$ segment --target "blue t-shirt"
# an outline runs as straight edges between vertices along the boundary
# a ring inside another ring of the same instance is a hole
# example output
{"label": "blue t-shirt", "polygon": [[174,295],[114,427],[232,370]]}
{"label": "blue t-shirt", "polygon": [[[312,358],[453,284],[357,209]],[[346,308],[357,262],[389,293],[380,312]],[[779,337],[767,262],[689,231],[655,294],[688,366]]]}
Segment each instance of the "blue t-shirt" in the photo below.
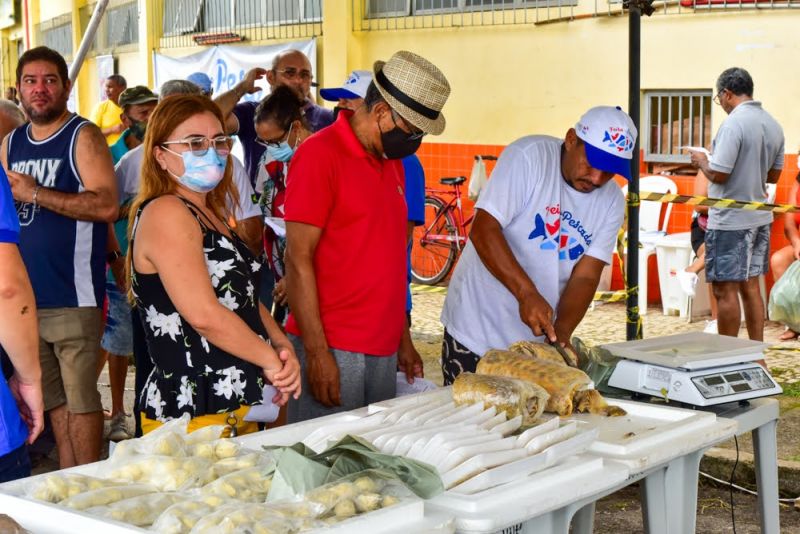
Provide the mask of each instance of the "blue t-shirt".
{"label": "blue t-shirt", "polygon": [[[28,435],[28,429],[20,417],[16,402],[12,395],[4,377],[0,374],[0,456],[5,455],[23,445]],[[4,169],[0,166],[0,243],[18,243],[20,228],[14,203],[7,176]]]}
{"label": "blue t-shirt", "polygon": [[[408,215],[408,221],[413,222],[415,226],[423,225],[425,221],[425,181],[424,170],[419,159],[416,155],[413,154],[403,159],[402,162],[405,174],[405,197],[407,205]],[[410,285],[411,279],[411,244],[409,244],[407,258],[407,279]],[[410,287],[407,287],[407,296],[406,311],[410,312],[412,308],[412,303]]]}

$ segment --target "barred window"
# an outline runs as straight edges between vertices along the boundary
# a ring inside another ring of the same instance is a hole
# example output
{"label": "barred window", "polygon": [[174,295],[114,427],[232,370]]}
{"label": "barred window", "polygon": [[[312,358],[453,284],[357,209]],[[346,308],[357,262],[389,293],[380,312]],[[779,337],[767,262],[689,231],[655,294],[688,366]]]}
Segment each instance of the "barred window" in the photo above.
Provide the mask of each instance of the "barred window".
{"label": "barred window", "polygon": [[652,162],[687,163],[690,161],[689,153],[680,148],[686,146],[702,146],[710,149],[712,134],[711,120],[712,90],[677,90],[645,91],[645,105],[643,127],[647,129],[639,134],[644,141],[645,161]]}
{"label": "barred window", "polygon": [[42,28],[41,33],[42,37],[42,41],[44,45],[55,50],[65,57],[71,57],[73,53],[72,26],[71,21],[69,23],[51,27],[46,29]]}
{"label": "barred window", "polygon": [[515,8],[572,6],[578,5],[578,0],[367,0],[367,17],[405,16],[437,13],[481,10],[501,10]]}
{"label": "barred window", "polygon": [[321,0],[165,0],[163,10],[163,21],[164,35],[178,35],[190,33],[213,31],[225,31],[243,27],[264,26],[274,24],[292,24],[313,20],[321,20]]}
{"label": "barred window", "polygon": [[106,16],[105,47],[111,49],[120,46],[138,42],[139,35],[138,24],[138,11],[136,2],[130,2],[108,10]]}

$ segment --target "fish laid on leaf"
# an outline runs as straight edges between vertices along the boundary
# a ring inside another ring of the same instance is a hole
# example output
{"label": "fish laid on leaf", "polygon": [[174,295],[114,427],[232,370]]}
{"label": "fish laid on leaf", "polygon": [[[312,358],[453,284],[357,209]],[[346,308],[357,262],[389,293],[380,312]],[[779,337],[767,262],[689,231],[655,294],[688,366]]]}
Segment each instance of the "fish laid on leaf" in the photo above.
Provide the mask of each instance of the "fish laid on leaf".
{"label": "fish laid on leaf", "polygon": [[609,405],[597,390],[589,389],[591,378],[579,369],[570,367],[563,363],[563,359],[558,354],[559,362],[530,355],[504,350],[493,349],[488,351],[480,360],[475,371],[479,374],[496,375],[516,378],[537,384],[545,389],[550,395],[545,410],[564,416],[570,415],[574,412],[583,412],[611,416],[626,415],[625,411],[616,406]]}

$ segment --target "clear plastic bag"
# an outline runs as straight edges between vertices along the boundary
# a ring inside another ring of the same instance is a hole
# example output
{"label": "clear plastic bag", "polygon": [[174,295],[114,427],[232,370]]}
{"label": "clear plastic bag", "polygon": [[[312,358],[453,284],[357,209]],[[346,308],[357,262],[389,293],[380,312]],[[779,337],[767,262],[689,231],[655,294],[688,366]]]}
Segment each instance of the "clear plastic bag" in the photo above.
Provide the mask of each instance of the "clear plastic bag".
{"label": "clear plastic bag", "polygon": [[119,461],[108,467],[105,473],[106,477],[134,483],[146,483],[152,485],[160,491],[178,491],[200,486],[208,483],[213,475],[211,469],[211,462],[203,458],[189,457],[151,456],[143,455],[130,458],[123,462]]}
{"label": "clear plastic bag", "polygon": [[199,520],[191,530],[190,534],[239,534],[244,532],[254,534],[292,534],[297,531],[296,522],[279,516],[267,506],[260,504],[243,504],[239,503],[222,506]]}
{"label": "clear plastic bag", "polygon": [[57,503],[85,492],[106,487],[124,485],[125,481],[103,479],[74,473],[53,473],[42,477],[30,483],[26,489],[26,496],[33,499],[53,503]]}
{"label": "clear plastic bag", "polygon": [[202,519],[224,505],[231,504],[230,500],[213,495],[193,496],[186,500],[174,504],[162,512],[150,529],[161,534],[186,534]]}
{"label": "clear plastic bag", "polygon": [[169,507],[188,498],[178,493],[151,493],[121,500],[107,505],[93,507],[85,510],[89,514],[141,527],[149,526]]}
{"label": "clear plastic bag", "polygon": [[409,489],[396,479],[390,478],[374,470],[369,470],[354,474],[325,485],[306,493],[301,499],[319,506],[320,512],[318,518],[327,524],[331,524],[348,519],[357,515],[392,506],[405,499],[415,498]]}
{"label": "clear plastic bag", "polygon": [[156,492],[157,490],[152,486],[144,484],[137,484],[133,485],[118,486],[95,489],[73,496],[58,503],[62,506],[78,510],[85,510],[94,507],[108,505],[126,499]]}
{"label": "clear plastic bag", "polygon": [[234,457],[240,454],[242,446],[232,439],[223,438],[210,441],[206,441],[198,442],[188,446],[186,450],[188,455],[198,457],[205,458],[214,462],[225,459]]}
{"label": "clear plastic bag", "polygon": [[115,463],[137,455],[187,456],[187,449],[186,439],[187,435],[187,429],[190,418],[188,414],[184,414],[181,418],[175,419],[166,423],[149,433],[139,438],[123,441],[117,444],[110,458],[111,463]]}
{"label": "clear plastic bag", "polygon": [[784,324],[792,330],[796,332],[800,332],[800,261],[794,261],[777,281],[771,290],[768,307],[770,320],[776,321]]}
{"label": "clear plastic bag", "polygon": [[200,488],[200,493],[204,495],[214,495],[225,498],[229,498],[249,502],[265,502],[268,493],[272,482],[272,471],[260,466],[255,466],[230,473],[215,480]]}
{"label": "clear plastic bag", "polygon": [[268,452],[246,452],[246,453],[216,461],[212,467],[212,475],[214,479],[221,477],[240,470],[258,466],[264,467],[266,472],[276,464],[273,455]]}

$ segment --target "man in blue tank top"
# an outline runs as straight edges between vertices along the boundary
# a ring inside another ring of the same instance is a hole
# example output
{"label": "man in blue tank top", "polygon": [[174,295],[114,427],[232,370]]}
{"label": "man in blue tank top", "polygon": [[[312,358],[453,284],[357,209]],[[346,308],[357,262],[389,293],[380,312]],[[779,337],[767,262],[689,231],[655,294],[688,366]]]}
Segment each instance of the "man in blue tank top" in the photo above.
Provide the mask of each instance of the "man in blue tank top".
{"label": "man in blue tank top", "polygon": [[66,104],[71,87],[64,57],[46,46],[27,50],[20,58],[16,69],[17,85],[22,105],[31,122],[14,130],[3,140],[0,157],[8,176],[20,224],[20,251],[29,275],[36,300],[44,407],[52,424],[62,468],[97,461],[100,455],[102,428],[102,407],[96,383],[96,369],[102,329],[107,230],[107,223],[115,220],[118,211],[116,181],[109,151],[98,127],[81,117],[68,111]]}
{"label": "man in blue tank top", "polygon": [[[32,443],[43,428],[43,410],[41,384],[41,372],[38,355],[38,335],[34,296],[17,244],[19,240],[19,224],[6,175],[0,167],[0,284],[4,289],[0,294],[0,343],[8,355],[14,369],[7,383],[0,375],[0,483],[29,476],[31,467],[25,443]],[[8,123],[22,124],[22,119],[13,116],[20,111],[10,102],[3,101],[0,105],[0,136],[9,132]]]}

